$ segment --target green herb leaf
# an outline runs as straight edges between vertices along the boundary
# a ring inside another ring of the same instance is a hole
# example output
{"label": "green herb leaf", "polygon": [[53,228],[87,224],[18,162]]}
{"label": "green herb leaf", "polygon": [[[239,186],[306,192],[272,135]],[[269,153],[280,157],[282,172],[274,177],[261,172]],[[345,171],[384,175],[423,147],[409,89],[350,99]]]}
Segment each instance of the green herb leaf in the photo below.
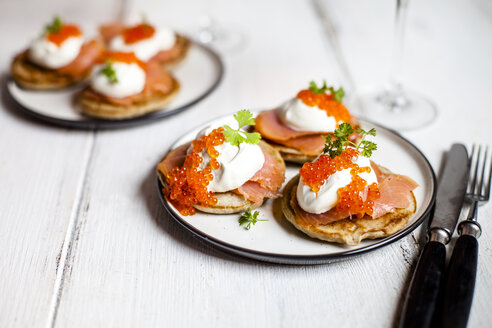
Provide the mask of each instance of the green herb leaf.
{"label": "green herb leaf", "polygon": [[245,141],[245,139],[238,131],[233,129],[229,126],[225,124],[223,134],[225,137],[226,141],[230,143],[231,145],[235,145],[237,146],[241,143]]}
{"label": "green herb leaf", "polygon": [[352,127],[349,123],[343,123],[339,125],[339,126],[334,132],[335,137],[340,138],[338,139],[343,138],[347,139],[353,132],[354,131]]}
{"label": "green herb leaf", "polygon": [[53,20],[50,24],[47,24],[45,28],[46,32],[51,33],[57,33],[61,30],[63,23],[63,22],[59,16],[55,16]]}
{"label": "green herb leaf", "polygon": [[377,150],[377,145],[373,142],[365,140],[362,140],[359,145],[361,145],[361,155],[366,157],[370,157],[371,156],[373,151]]}
{"label": "green herb leaf", "polygon": [[364,129],[358,128],[360,129],[357,129],[356,133],[358,134],[367,135],[376,136],[376,130],[377,129],[373,128],[368,131],[362,130]]}
{"label": "green herb leaf", "polygon": [[357,145],[352,142],[348,139],[354,131],[352,127],[349,123],[343,123],[334,131],[334,135],[337,139],[333,140],[332,134],[324,138],[326,142],[322,153],[328,154],[332,159],[340,155],[348,146],[352,146],[359,150],[362,156],[369,157],[371,156],[373,151],[377,150],[377,145],[373,142],[364,139],[369,135],[372,136],[376,136],[376,130],[373,128],[368,131],[361,129],[357,129],[356,133],[362,135],[362,139]]}
{"label": "green herb leaf", "polygon": [[110,83],[117,83],[118,81],[116,74],[116,72],[114,69],[110,60],[106,60],[106,65],[101,69],[101,73],[107,77]]}
{"label": "green herb leaf", "polygon": [[360,134],[364,137],[362,139],[357,146],[356,149],[361,151],[361,155],[366,157],[370,157],[371,156],[373,151],[377,150],[377,145],[373,142],[365,140],[366,136],[370,135],[371,136],[376,136],[376,132],[375,128],[373,128],[368,131],[362,130],[364,129],[358,128],[360,129],[357,129],[356,133]]}
{"label": "green herb leaf", "polygon": [[241,128],[247,125],[255,125],[255,119],[254,121],[253,114],[248,110],[245,109],[238,111],[234,116],[239,125],[239,128]]}
{"label": "green herb leaf", "polygon": [[328,89],[333,96],[333,99],[338,102],[341,103],[345,94],[344,89],[341,87],[340,87],[336,90],[335,91],[334,87],[329,87],[329,89]]}
{"label": "green herb leaf", "polygon": [[239,110],[234,116],[234,117],[238,123],[238,129],[234,129],[227,125],[224,126],[224,131],[222,132],[227,142],[229,142],[231,145],[238,146],[243,142],[251,144],[258,144],[261,139],[261,135],[257,132],[249,133],[241,130],[244,126],[251,125],[255,125],[255,121],[252,113],[248,110]]}
{"label": "green herb leaf", "polygon": [[248,133],[246,134],[246,138],[245,142],[251,144],[257,144],[260,142],[261,138],[261,134],[257,132],[252,132],[254,133]]}
{"label": "green herb leaf", "polygon": [[255,210],[253,214],[250,207],[240,216],[240,217],[238,221],[240,226],[244,225],[246,230],[250,230],[251,226],[251,224],[255,225],[258,221],[269,221],[265,219],[258,219],[259,212]]}
{"label": "green herb leaf", "polygon": [[309,90],[316,94],[321,94],[325,93],[328,89],[327,85],[325,80],[323,80],[323,85],[320,87],[318,87],[316,83],[313,81],[310,82],[309,86]]}

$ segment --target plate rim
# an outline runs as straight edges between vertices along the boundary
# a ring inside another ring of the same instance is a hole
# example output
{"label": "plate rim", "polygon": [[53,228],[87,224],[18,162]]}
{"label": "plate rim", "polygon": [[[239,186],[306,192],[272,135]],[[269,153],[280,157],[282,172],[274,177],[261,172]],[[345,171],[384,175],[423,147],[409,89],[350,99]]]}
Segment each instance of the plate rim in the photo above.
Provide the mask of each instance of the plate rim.
{"label": "plate rim", "polygon": [[219,54],[211,48],[205,45],[190,39],[192,46],[200,48],[208,54],[217,67],[217,76],[214,82],[200,95],[190,102],[169,111],[160,111],[134,118],[119,120],[106,120],[94,118],[85,121],[65,119],[47,115],[41,113],[25,106],[21,104],[13,94],[11,90],[13,86],[19,87],[15,82],[13,78],[9,73],[7,78],[6,85],[7,92],[10,98],[14,101],[17,106],[14,106],[21,112],[46,123],[66,127],[89,130],[98,129],[114,129],[138,126],[140,125],[149,124],[182,112],[191,108],[196,104],[210,95],[219,85],[223,79],[225,69],[223,60]]}
{"label": "plate rim", "polygon": [[[395,242],[406,236],[420,226],[431,213],[433,207],[435,202],[437,190],[437,180],[436,175],[432,166],[427,158],[419,148],[395,130],[383,126],[370,120],[358,118],[362,122],[366,122],[387,131],[408,144],[419,154],[430,171],[432,192],[429,204],[422,214],[410,225],[392,235],[379,240],[379,241],[364,247],[327,254],[305,255],[286,254],[263,252],[250,249],[235,245],[221,240],[202,231],[175,214],[163,195],[162,190],[163,186],[158,176],[156,177],[157,185],[157,191],[162,204],[171,217],[187,230],[202,240],[230,253],[248,258],[270,263],[294,265],[319,264],[325,264],[359,256],[383,247]],[[171,150],[182,137],[180,135],[171,145],[167,151],[166,154]],[[224,115],[209,121],[210,122],[229,116]],[[201,126],[207,123],[202,124],[184,133],[185,134]]]}

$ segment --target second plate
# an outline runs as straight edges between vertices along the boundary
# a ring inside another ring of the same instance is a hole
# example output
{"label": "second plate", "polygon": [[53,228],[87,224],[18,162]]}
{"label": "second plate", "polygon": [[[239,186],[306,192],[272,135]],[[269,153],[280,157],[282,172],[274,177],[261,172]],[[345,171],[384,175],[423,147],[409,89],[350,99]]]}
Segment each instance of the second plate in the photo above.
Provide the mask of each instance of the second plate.
{"label": "second plate", "polygon": [[136,118],[119,120],[105,120],[87,117],[82,114],[73,101],[75,93],[84,87],[79,86],[56,91],[33,91],[20,88],[11,78],[7,83],[7,89],[12,97],[18,104],[18,109],[36,118],[50,123],[68,127],[89,129],[98,128],[119,128],[139,125],[154,122],[189,108],[210,94],[219,84],[223,74],[223,64],[219,56],[209,48],[197,43],[192,43],[187,56],[179,66],[172,70],[173,75],[177,78],[181,86],[181,90],[174,100],[162,110]]}

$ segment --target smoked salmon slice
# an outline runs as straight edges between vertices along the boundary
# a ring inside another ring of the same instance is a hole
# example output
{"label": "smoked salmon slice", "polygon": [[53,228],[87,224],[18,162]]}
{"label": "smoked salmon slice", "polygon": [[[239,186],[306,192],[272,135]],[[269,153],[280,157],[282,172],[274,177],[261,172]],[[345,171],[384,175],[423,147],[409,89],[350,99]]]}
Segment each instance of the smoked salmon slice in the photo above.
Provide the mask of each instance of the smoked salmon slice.
{"label": "smoked salmon slice", "polygon": [[99,41],[93,40],[82,45],[79,55],[71,63],[63,67],[56,70],[59,74],[68,75],[75,77],[86,76],[90,71],[103,52],[104,51],[104,47]]}
{"label": "smoked salmon slice", "polygon": [[190,144],[186,144],[180,146],[177,148],[170,151],[161,162],[157,166],[158,171],[165,177],[171,172],[174,167],[181,166],[184,162],[187,155],[187,150]]}
{"label": "smoked salmon slice", "polygon": [[249,180],[251,181],[258,182],[261,187],[267,189],[272,192],[277,193],[281,187],[285,179],[285,169],[282,164],[275,160],[268,152],[261,148],[265,159],[265,161],[261,169],[255,173],[255,175]]}
{"label": "smoked salmon slice", "polygon": [[248,200],[252,202],[257,204],[262,203],[264,198],[277,198],[281,196],[281,194],[277,193],[261,187],[260,183],[253,181],[249,180],[240,187],[231,191],[241,195]]}
{"label": "smoked salmon slice", "polygon": [[146,66],[146,81],[144,90],[141,93],[121,98],[110,97],[96,92],[90,88],[84,91],[84,96],[101,101],[105,100],[111,103],[124,106],[128,106],[140,102],[144,101],[150,98],[155,94],[167,94],[172,90],[174,82],[172,76],[156,62],[149,62]]}
{"label": "smoked salmon slice", "polygon": [[307,155],[314,156],[318,155],[323,152],[324,146],[326,141],[324,135],[307,135],[283,141],[282,142],[283,145],[294,148]]}
{"label": "smoked salmon slice", "polygon": [[112,39],[119,34],[125,29],[125,25],[121,22],[115,22],[111,23],[102,25],[99,27],[99,31],[105,43],[108,44],[111,40]]}
{"label": "smoked salmon slice", "polygon": [[[277,114],[275,109],[262,112],[255,119],[256,122],[255,129],[266,139],[282,145],[297,149],[304,154],[314,156],[320,154],[324,147],[326,133],[314,131],[297,131],[283,124]],[[351,117],[351,125],[355,127],[359,126],[359,125],[355,117]],[[354,133],[351,137],[354,141],[357,137]]]}
{"label": "smoked salmon slice", "polygon": [[310,131],[298,131],[291,128],[283,124],[280,120],[277,114],[275,109],[262,112],[256,117],[255,122],[256,122],[255,129],[264,137],[268,139],[276,142],[283,141],[298,137],[310,135],[318,135],[322,132]]}

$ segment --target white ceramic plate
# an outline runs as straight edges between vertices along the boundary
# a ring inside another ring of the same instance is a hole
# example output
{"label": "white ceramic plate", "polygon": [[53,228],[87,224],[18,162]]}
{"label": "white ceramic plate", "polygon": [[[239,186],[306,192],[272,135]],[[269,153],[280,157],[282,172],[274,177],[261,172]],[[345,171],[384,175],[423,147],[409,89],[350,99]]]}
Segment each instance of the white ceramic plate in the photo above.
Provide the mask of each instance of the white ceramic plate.
{"label": "white ceramic plate", "polygon": [[223,74],[223,65],[220,58],[214,51],[200,44],[192,43],[186,58],[172,72],[180,83],[181,88],[176,98],[162,110],[138,118],[119,120],[109,120],[95,119],[82,115],[81,111],[74,103],[74,94],[85,86],[83,85],[56,91],[34,91],[20,88],[11,78],[7,83],[7,88],[10,94],[19,105],[19,109],[41,120],[60,125],[78,128],[117,128],[138,125],[153,122],[185,110],[206,97],[218,86]]}
{"label": "white ceramic plate", "polygon": [[[172,217],[194,234],[212,244],[230,252],[255,259],[277,263],[298,264],[309,264],[326,263],[364,253],[389,244],[399,239],[417,228],[428,215],[434,202],[436,189],[436,179],[433,170],[425,156],[411,143],[396,133],[378,125],[360,119],[363,129],[377,128],[377,136],[373,139],[378,145],[378,150],[372,155],[371,159],[396,173],[407,175],[415,180],[420,185],[414,192],[417,202],[417,210],[405,228],[393,235],[385,238],[373,240],[364,240],[357,246],[344,246],[339,244],[325,242],[311,238],[294,228],[283,216],[278,206],[279,201],[267,200],[259,209],[259,217],[268,221],[258,223],[249,230],[239,226],[238,221],[240,214],[224,215],[215,215],[198,212],[193,216],[183,216],[169,203],[165,200],[161,192],[162,188],[158,179],[158,188],[161,200]],[[211,123],[208,123],[194,129],[183,136],[170,148],[173,149],[194,139],[198,131]],[[287,164],[286,183],[299,172],[300,166]],[[223,117],[216,120],[228,119]]]}

